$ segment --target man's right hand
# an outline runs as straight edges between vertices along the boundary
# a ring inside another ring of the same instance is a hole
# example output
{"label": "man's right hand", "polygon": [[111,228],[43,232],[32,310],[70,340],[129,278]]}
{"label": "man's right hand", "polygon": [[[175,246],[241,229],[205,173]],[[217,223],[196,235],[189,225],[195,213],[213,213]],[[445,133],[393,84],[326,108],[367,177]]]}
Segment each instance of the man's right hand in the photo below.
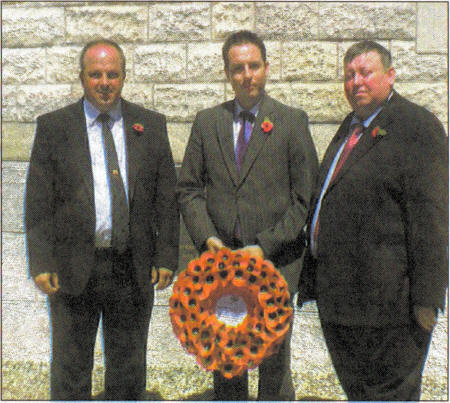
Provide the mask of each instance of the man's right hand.
{"label": "man's right hand", "polygon": [[58,275],[55,273],[42,273],[34,277],[34,281],[37,287],[44,293],[50,296],[56,293],[60,289],[59,284]]}
{"label": "man's right hand", "polygon": [[218,252],[221,248],[224,248],[225,246],[221,240],[216,237],[211,237],[207,239],[206,244],[207,247],[210,252],[214,253]]}

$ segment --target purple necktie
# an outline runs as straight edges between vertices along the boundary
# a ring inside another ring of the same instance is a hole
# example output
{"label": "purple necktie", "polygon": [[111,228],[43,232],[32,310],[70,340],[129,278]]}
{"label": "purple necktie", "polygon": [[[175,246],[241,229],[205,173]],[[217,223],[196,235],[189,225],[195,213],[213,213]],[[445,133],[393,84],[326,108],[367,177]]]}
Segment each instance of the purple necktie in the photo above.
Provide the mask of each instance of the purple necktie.
{"label": "purple necktie", "polygon": [[236,150],[236,164],[239,173],[242,165],[243,161],[251,135],[252,129],[252,123],[255,117],[252,113],[246,111],[242,111],[239,115],[242,119],[242,124],[237,141]]}

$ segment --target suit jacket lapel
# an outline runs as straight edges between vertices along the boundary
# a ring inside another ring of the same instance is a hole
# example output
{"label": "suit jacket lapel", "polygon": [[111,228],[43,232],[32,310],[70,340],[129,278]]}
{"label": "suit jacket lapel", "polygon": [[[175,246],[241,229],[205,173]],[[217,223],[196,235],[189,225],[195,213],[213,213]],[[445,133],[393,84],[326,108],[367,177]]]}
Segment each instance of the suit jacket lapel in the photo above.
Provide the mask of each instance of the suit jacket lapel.
{"label": "suit jacket lapel", "polygon": [[333,161],[338,151],[346,137],[348,133],[349,127],[353,114],[351,113],[346,117],[335,135],[327,148],[326,152],[320,165],[320,170],[319,170],[317,186],[315,188],[315,192],[312,201],[312,205],[316,204],[319,198],[321,191],[323,187],[330,168]]}
{"label": "suit jacket lapel", "polygon": [[230,101],[223,104],[223,108],[220,108],[218,114],[216,121],[217,121],[217,134],[225,164],[234,183],[236,186],[240,181],[235,160],[235,154],[233,138],[233,122],[234,102]]}
{"label": "suit jacket lapel", "polygon": [[[373,129],[378,126],[384,130],[389,126],[392,121],[390,113],[390,108],[391,102],[389,102],[379,113],[371,123],[368,128],[364,129],[363,134],[339,172],[333,182],[328,189],[329,190],[336,185],[343,176],[365,155],[383,138],[381,136],[373,137],[372,134]],[[347,135],[349,128],[347,124]]]}
{"label": "suit jacket lapel", "polygon": [[67,131],[68,151],[70,149],[71,159],[77,163],[77,168],[81,174],[82,185],[85,186],[88,198],[92,202],[87,205],[94,205],[94,189],[91,158],[87,133],[86,120],[83,105],[83,99],[82,99],[74,105],[73,109],[70,110],[68,116],[62,118],[67,119]]}
{"label": "suit jacket lapel", "polygon": [[139,148],[136,142],[138,141],[138,137],[134,131],[133,126],[135,123],[139,123],[139,117],[134,112],[133,108],[131,108],[128,102],[122,99],[121,101],[122,107],[122,114],[124,125],[124,132],[126,139],[126,152],[127,170],[128,192],[128,198],[130,202],[133,198],[136,181],[136,177],[138,168],[137,163],[139,160]]}
{"label": "suit jacket lapel", "polygon": [[[250,169],[257,157],[267,139],[270,135],[274,135],[274,132],[278,129],[276,125],[276,116],[275,116],[273,100],[269,96],[265,95],[262,101],[258,112],[250,139],[240,172],[240,183],[244,180],[248,174]],[[261,126],[265,118],[267,118],[272,122],[274,126],[271,132],[265,133]]]}

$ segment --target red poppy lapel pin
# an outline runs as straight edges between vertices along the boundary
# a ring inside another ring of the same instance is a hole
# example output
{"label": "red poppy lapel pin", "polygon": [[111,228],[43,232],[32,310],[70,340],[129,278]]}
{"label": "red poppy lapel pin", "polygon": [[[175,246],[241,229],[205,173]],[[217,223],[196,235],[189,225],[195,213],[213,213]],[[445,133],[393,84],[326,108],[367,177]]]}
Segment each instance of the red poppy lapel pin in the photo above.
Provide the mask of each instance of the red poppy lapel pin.
{"label": "red poppy lapel pin", "polygon": [[144,126],[143,125],[139,123],[134,123],[132,127],[135,133],[139,135],[143,134],[144,128]]}
{"label": "red poppy lapel pin", "polygon": [[383,129],[378,126],[376,126],[372,131],[371,136],[373,137],[371,138],[382,137],[386,135],[386,130]]}
{"label": "red poppy lapel pin", "polygon": [[273,124],[269,119],[268,117],[265,117],[263,122],[261,126],[261,127],[264,132],[265,133],[269,133],[271,132],[273,128]]}

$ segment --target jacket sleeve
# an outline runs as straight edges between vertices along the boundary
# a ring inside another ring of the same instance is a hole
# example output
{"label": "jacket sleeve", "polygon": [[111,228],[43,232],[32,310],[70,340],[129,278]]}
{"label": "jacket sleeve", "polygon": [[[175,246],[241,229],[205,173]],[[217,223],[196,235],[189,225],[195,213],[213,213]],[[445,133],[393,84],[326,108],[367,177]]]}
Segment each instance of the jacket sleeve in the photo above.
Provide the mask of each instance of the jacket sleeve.
{"label": "jacket sleeve", "polygon": [[52,148],[49,140],[52,134],[52,129],[48,119],[39,116],[37,123],[36,133],[31,155],[29,168],[26,181],[25,200],[25,220],[26,242],[29,270],[30,274],[34,277],[41,273],[48,272],[56,272],[56,263],[54,257],[54,244],[55,240],[54,229],[54,208],[55,204],[54,183],[54,166],[52,158]]}
{"label": "jacket sleeve", "polygon": [[168,139],[166,123],[165,117],[163,119],[163,130],[164,134],[161,140],[156,187],[156,199],[155,204],[158,223],[158,234],[155,251],[155,266],[166,268],[176,272],[178,264],[179,230],[179,212],[175,195],[176,175],[175,167]]}
{"label": "jacket sleeve", "polygon": [[[292,203],[281,218],[274,226],[263,231],[257,234],[257,241],[264,251],[266,257],[275,261],[277,256],[284,253],[289,250],[298,249],[301,254],[303,249],[298,248],[299,237],[303,235],[302,229],[306,222],[311,198],[318,170],[318,160],[316,151],[311,136],[308,125],[308,116],[302,111],[297,111],[297,119],[291,118],[289,153],[289,172],[291,184]],[[303,244],[303,239],[299,241]]]}
{"label": "jacket sleeve", "polygon": [[425,111],[420,111],[408,125],[410,143],[407,150],[408,154],[404,177],[404,204],[408,260],[408,269],[410,281],[410,293],[411,303],[444,309],[445,291],[448,285],[448,139],[442,126],[435,116]]}
{"label": "jacket sleeve", "polygon": [[202,250],[207,239],[212,236],[218,237],[217,231],[207,212],[205,189],[207,177],[204,154],[203,151],[201,117],[197,113],[186,149],[178,181],[177,186],[177,195],[178,201],[184,222],[197,250]]}

